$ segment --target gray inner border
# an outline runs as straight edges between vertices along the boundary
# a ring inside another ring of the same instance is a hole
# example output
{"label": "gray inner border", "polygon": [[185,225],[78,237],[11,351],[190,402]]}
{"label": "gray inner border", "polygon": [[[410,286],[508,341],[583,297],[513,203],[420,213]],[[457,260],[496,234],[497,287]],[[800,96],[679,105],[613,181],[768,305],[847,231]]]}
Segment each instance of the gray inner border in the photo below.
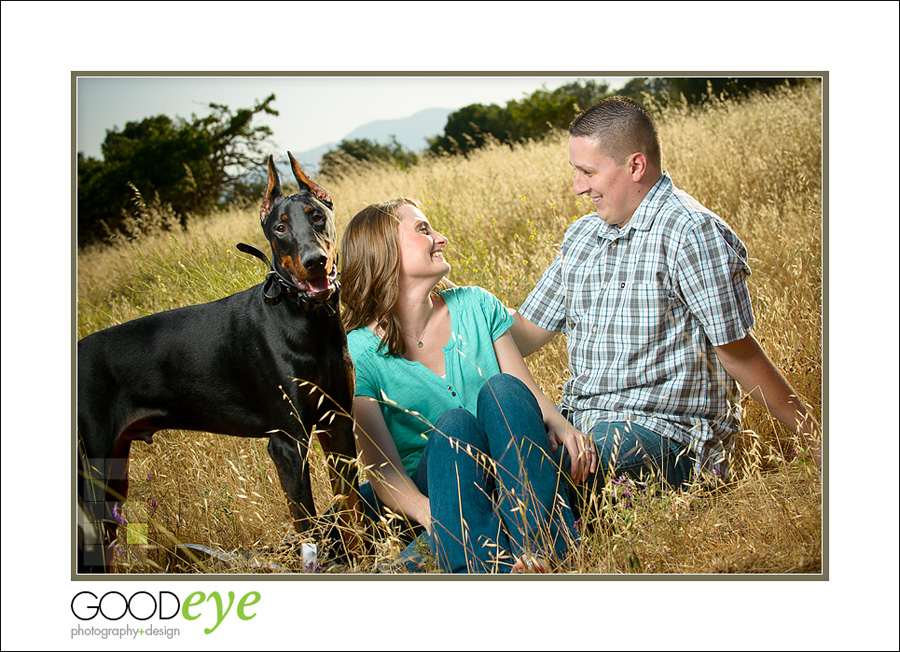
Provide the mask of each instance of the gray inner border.
{"label": "gray inner border", "polygon": [[[220,581],[353,581],[366,580],[389,581],[628,581],[693,580],[828,581],[830,569],[829,526],[829,439],[827,435],[829,418],[828,383],[829,305],[828,234],[829,210],[829,71],[521,71],[359,71],[71,71],[71,321],[70,325],[71,363],[71,480],[70,568],[72,581]],[[567,77],[700,77],[778,77],[819,78],[822,83],[822,251],[823,278],[822,293],[823,324],[822,343],[822,391],[821,422],[823,438],[822,572],[815,574],[712,574],[706,575],[664,574],[610,575],[592,574],[496,576],[492,575],[402,574],[394,575],[362,574],[141,574],[77,575],[76,570],[76,504],[75,497],[77,474],[77,376],[76,372],[77,310],[77,82],[80,77],[126,77],[134,77],[311,77],[388,77],[407,76],[430,77],[556,76]]]}

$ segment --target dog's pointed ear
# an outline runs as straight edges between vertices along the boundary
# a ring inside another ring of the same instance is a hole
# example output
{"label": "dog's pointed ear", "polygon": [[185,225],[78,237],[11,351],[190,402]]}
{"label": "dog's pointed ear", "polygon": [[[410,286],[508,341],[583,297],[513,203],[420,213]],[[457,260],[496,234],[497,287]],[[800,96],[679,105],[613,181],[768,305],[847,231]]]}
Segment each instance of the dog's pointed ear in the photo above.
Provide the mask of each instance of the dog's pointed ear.
{"label": "dog's pointed ear", "polygon": [[276,169],[273,156],[270,155],[268,162],[268,179],[262,205],[260,211],[260,219],[264,222],[272,208],[275,200],[281,196],[281,188],[280,179]]}
{"label": "dog's pointed ear", "polygon": [[300,167],[298,163],[291,153],[292,152],[288,152],[289,158],[294,175],[300,187],[308,189],[312,193],[331,208],[333,208],[333,201],[326,191],[309,179]]}

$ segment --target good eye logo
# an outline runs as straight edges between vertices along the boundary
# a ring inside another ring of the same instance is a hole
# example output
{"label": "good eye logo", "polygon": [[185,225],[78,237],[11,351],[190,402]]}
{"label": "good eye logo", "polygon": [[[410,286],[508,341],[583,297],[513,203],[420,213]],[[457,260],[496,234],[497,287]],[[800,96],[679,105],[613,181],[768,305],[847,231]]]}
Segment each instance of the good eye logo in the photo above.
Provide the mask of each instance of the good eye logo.
{"label": "good eye logo", "polygon": [[[117,591],[110,591],[99,597],[91,591],[82,591],[73,598],[71,608],[73,615],[80,620],[87,621],[96,618],[98,614],[107,620],[116,621],[127,615],[139,621],[146,621],[156,615],[162,620],[171,620],[180,612],[187,621],[198,620],[203,614],[203,603],[214,602],[216,620],[213,627],[204,629],[205,634],[209,634],[216,630],[230,612],[235,602],[235,592],[228,591],[228,603],[226,608],[218,591],[213,591],[208,596],[202,591],[191,593],[183,604],[175,594],[168,591],[159,591],[158,598],[145,591],[139,591],[128,597]],[[261,593],[253,591],[244,595],[238,602],[235,612],[238,618],[245,621],[252,619],[257,615],[246,610],[260,601]]]}

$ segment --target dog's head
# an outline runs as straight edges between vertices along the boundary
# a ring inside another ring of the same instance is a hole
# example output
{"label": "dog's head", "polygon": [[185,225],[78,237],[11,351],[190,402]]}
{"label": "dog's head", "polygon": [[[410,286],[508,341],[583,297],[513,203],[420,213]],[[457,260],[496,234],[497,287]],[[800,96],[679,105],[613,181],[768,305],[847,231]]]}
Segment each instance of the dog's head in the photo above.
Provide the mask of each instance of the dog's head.
{"label": "dog's head", "polygon": [[308,178],[290,152],[288,153],[293,173],[300,189],[298,193],[290,196],[282,196],[280,179],[271,155],[268,162],[268,181],[260,213],[262,227],[272,249],[274,269],[284,278],[290,281],[299,291],[314,301],[327,301],[336,290],[337,267],[336,260],[336,234],[332,199],[324,190]]}

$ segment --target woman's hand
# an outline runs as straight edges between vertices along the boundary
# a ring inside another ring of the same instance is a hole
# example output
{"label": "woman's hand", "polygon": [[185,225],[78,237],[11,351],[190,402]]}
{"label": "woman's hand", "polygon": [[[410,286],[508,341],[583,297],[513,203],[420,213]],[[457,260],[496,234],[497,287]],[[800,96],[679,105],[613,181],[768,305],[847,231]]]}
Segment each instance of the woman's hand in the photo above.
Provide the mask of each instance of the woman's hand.
{"label": "woman's hand", "polygon": [[548,427],[547,437],[552,450],[556,451],[559,445],[564,445],[571,459],[570,475],[573,481],[577,483],[584,482],[589,476],[597,472],[598,458],[595,445],[591,437],[574,428],[569,422],[565,422]]}

